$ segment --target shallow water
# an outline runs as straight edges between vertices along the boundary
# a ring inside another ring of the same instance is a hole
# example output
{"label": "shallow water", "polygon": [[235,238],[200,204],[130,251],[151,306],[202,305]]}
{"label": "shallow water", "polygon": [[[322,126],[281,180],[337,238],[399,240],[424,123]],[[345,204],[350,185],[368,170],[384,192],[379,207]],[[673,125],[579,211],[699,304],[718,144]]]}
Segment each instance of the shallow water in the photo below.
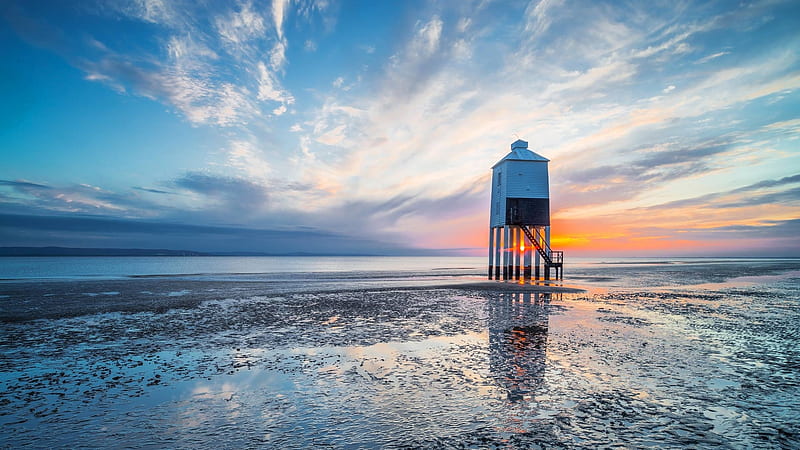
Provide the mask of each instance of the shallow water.
{"label": "shallow water", "polygon": [[369,280],[358,280],[349,271],[316,279],[300,273],[261,277],[227,275],[224,279],[190,276],[32,282],[19,280],[0,284],[0,422],[3,428],[0,446],[135,446],[148,448],[243,447],[258,445],[295,448],[323,445],[338,447],[552,447],[595,448],[599,446],[782,448],[800,447],[800,368],[798,356],[800,260],[610,263],[596,260],[568,270],[564,284],[588,286],[585,294],[546,294],[491,291],[448,286],[471,276],[463,270],[387,270]]}

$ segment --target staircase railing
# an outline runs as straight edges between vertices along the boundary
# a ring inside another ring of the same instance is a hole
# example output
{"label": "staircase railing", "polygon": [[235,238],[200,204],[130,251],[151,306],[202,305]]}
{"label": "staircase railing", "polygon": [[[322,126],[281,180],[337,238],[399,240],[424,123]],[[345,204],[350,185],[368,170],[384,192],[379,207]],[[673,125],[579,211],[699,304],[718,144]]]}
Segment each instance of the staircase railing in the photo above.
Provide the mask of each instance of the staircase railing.
{"label": "staircase railing", "polygon": [[522,229],[526,236],[542,257],[548,266],[563,266],[563,251],[553,251],[541,234],[540,229],[534,228],[533,234],[527,226],[521,226]]}

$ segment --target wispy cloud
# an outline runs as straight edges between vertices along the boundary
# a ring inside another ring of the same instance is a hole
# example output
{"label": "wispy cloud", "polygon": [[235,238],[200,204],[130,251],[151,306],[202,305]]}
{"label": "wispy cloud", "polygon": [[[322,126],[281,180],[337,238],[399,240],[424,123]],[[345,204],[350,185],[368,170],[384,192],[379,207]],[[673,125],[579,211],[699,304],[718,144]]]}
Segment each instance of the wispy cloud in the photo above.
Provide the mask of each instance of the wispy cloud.
{"label": "wispy cloud", "polygon": [[242,140],[236,140],[231,142],[228,150],[229,158],[228,160],[230,164],[248,175],[252,179],[258,180],[267,178],[272,172],[270,165],[263,155],[252,141]]}
{"label": "wispy cloud", "polygon": [[682,219],[684,236],[702,236],[687,230],[780,226],[799,215],[793,168],[800,162],[793,149],[800,131],[793,105],[800,85],[797,33],[789,32],[792,2],[759,2],[752,4],[664,4],[542,0],[518,4],[483,2],[438,2],[411,10],[401,3],[380,6],[398,13],[390,27],[366,22],[358,33],[335,28],[341,17],[352,23],[355,13],[339,2],[275,0],[271,2],[192,3],[143,0],[109,4],[119,22],[134,21],[144,28],[141,45],[133,46],[89,28],[79,41],[18,8],[16,27],[85,72],[85,78],[123,93],[158,100],[198,129],[211,130],[221,143],[205,155],[180,166],[169,179],[140,179],[129,184],[156,188],[114,188],[102,193],[75,183],[68,186],[24,185],[28,181],[2,182],[3,201],[58,211],[115,211],[134,216],[146,213],[148,201],[161,217],[216,221],[234,214],[244,223],[267,227],[279,223],[310,226],[321,218],[329,229],[345,229],[357,219],[377,239],[413,241],[425,246],[480,247],[485,239],[488,168],[506,152],[513,135],[528,139],[536,151],[550,158],[554,216],[561,230],[587,245],[621,243],[630,250],[644,242],[689,244],[675,233]]}
{"label": "wispy cloud", "polygon": [[726,51],[721,51],[723,52],[719,52],[708,55],[699,59],[694,63],[698,64],[703,64],[708,62],[714,59],[730,54],[730,52]]}
{"label": "wispy cloud", "polygon": [[18,180],[0,180],[0,186],[7,186],[21,190],[32,189],[50,189],[50,187],[45,185],[24,181]]}
{"label": "wispy cloud", "polygon": [[131,17],[135,17],[147,22],[174,27],[185,26],[185,16],[180,12],[184,9],[179,1],[165,0],[137,0],[130,2],[121,2],[116,4],[120,11]]}
{"label": "wispy cloud", "polygon": [[243,89],[231,83],[218,83],[204,77],[199,77],[180,69],[174,70],[169,69],[149,71],[113,57],[85,66],[89,72],[102,75],[105,79],[131,86],[135,93],[154,99],[166,100],[185,116],[191,122],[201,124],[214,124],[222,126],[236,125],[252,116],[257,110],[250,100],[251,96],[247,89]]}
{"label": "wispy cloud", "polygon": [[275,29],[279,40],[282,40],[284,36],[283,33],[283,25],[288,6],[289,6],[290,0],[273,0],[272,5],[272,16],[274,23]]}
{"label": "wispy cloud", "polygon": [[265,186],[245,179],[215,175],[209,173],[189,172],[173,180],[174,187],[202,196],[203,209],[211,211],[216,210],[235,214],[238,221],[261,213],[268,207],[269,195]]}
{"label": "wispy cloud", "polygon": [[4,186],[8,189],[0,202],[7,213],[15,210],[40,213],[56,212],[63,213],[125,214],[131,214],[142,217],[147,217],[161,209],[157,204],[152,204],[125,193],[119,193],[88,184],[83,183],[64,186],[53,186],[22,181],[13,181],[1,180],[0,185],[0,192]]}
{"label": "wispy cloud", "polygon": [[443,22],[438,16],[433,16],[431,20],[425,23],[418,24],[416,35],[412,41],[409,50],[411,58],[426,58],[431,56],[438,49],[441,37]]}
{"label": "wispy cloud", "polygon": [[[104,83],[121,92],[142,96],[168,104],[193,124],[228,127],[245,126],[257,118],[274,116],[273,111],[282,111],[293,102],[293,96],[280,84],[281,73],[285,68],[288,42],[283,34],[283,23],[269,11],[260,11],[250,2],[237,3],[228,9],[214,9],[215,5],[207,5],[157,0],[143,0],[134,2],[116,2],[105,5],[126,20],[136,20],[158,25],[164,36],[153,39],[159,51],[142,51],[140,47],[122,48],[92,36],[85,40],[53,39],[45,45],[55,48],[73,64],[86,72],[86,80]],[[26,36],[34,36],[34,30],[48,27],[22,10],[15,9],[16,22],[33,24],[25,31]],[[274,13],[287,14],[288,2],[276,2]],[[86,43],[93,49],[79,57],[75,56]],[[278,101],[280,105],[260,105],[256,100]],[[203,27],[205,21],[210,21],[213,27]],[[57,29],[49,28],[51,34],[61,32]]]}
{"label": "wispy cloud", "polygon": [[554,10],[564,3],[558,0],[541,0],[539,1],[531,1],[528,5],[525,11],[525,22],[524,31],[531,39],[535,39],[549,29],[552,19],[550,16]]}
{"label": "wispy cloud", "polygon": [[268,69],[267,65],[262,62],[258,62],[257,67],[258,78],[257,79],[258,84],[257,97],[259,100],[266,101],[278,102],[282,105],[290,105],[294,103],[294,97],[282,88],[277,80],[274,72]]}
{"label": "wispy cloud", "polygon": [[[749,185],[726,191],[706,194],[700,196],[682,199],[647,207],[646,210],[653,210],[657,209],[666,210],[680,208],[702,206],[706,208],[728,208],[742,206],[746,204],[795,203],[800,204],[800,196],[797,191],[800,186],[786,190],[776,191],[772,188],[781,188],[792,185],[800,185],[800,174],[776,179],[763,180]],[[775,197],[781,197],[780,201],[765,199],[766,196]]]}
{"label": "wispy cloud", "polygon": [[[250,3],[243,3],[240,10],[231,12],[226,15],[218,16],[215,22],[217,31],[225,44],[232,46],[233,51],[247,53],[244,52],[245,46],[249,41],[262,37],[266,29],[264,18],[257,12],[253,10]],[[281,35],[280,28],[277,35]]]}
{"label": "wispy cloud", "polygon": [[158,194],[165,194],[169,195],[174,193],[172,192],[159,189],[143,187],[135,186],[131,189],[139,190],[140,191]]}

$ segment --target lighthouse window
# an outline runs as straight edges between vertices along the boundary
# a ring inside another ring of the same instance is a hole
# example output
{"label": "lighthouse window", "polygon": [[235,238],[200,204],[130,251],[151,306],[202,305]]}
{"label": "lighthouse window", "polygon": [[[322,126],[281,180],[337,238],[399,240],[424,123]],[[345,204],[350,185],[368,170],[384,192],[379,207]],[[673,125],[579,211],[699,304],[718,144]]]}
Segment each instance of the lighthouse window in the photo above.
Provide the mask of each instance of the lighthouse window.
{"label": "lighthouse window", "polygon": [[500,186],[502,182],[502,172],[498,172],[497,185]]}

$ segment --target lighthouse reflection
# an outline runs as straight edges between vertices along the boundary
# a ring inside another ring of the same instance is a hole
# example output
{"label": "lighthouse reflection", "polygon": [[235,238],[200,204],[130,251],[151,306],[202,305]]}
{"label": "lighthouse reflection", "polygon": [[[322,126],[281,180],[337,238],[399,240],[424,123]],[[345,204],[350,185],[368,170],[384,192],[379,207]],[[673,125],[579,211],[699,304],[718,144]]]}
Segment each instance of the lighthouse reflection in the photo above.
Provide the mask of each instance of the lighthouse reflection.
{"label": "lighthouse reflection", "polygon": [[552,294],[542,293],[516,292],[517,293],[501,293],[499,297],[489,303],[489,319],[488,324],[489,338],[490,370],[497,383],[507,392],[508,400],[514,403],[530,399],[534,392],[544,381],[548,326],[548,307]]}

